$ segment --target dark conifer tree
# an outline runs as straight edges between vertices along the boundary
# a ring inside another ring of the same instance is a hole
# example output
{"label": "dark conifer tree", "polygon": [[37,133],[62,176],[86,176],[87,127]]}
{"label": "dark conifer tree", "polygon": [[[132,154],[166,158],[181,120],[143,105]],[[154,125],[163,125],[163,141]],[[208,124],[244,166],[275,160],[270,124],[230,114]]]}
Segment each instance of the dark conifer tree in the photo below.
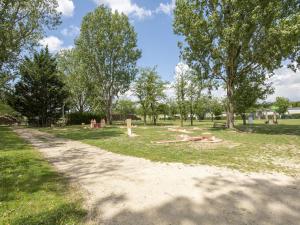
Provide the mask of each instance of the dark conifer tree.
{"label": "dark conifer tree", "polygon": [[14,92],[10,102],[15,109],[17,111],[28,118],[29,123],[40,126],[48,126],[59,118],[61,117],[65,101],[67,97],[67,92],[64,87],[64,84],[58,71],[55,57],[51,56],[47,48],[37,53],[35,53],[32,59],[26,57],[20,67],[20,80],[16,83]]}

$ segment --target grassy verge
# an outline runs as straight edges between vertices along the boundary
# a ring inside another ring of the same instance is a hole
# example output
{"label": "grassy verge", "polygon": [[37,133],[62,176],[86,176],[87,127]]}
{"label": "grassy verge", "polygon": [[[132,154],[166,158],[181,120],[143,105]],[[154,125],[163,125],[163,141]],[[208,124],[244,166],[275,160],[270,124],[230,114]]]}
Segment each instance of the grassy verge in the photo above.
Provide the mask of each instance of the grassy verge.
{"label": "grassy verge", "polygon": [[72,188],[67,184],[66,180],[52,169],[47,162],[45,162],[37,151],[33,149],[25,142],[21,139],[9,128],[0,126],[0,224],[9,225],[34,225],[41,224],[45,225],[80,224],[85,215],[85,211],[81,207],[79,203],[80,200]]}
{"label": "grassy verge", "polygon": [[[266,125],[261,121],[251,127],[238,125],[239,129],[246,132],[236,132],[228,130],[218,129],[213,129],[211,121],[199,122],[193,127],[186,125],[185,129],[191,132],[189,136],[198,136],[208,132],[225,141],[219,144],[205,144],[192,142],[171,144],[155,144],[154,141],[163,140],[172,140],[177,138],[182,133],[170,132],[165,125],[172,125],[170,121],[157,127],[151,126],[144,127],[140,125],[132,130],[139,136],[132,138],[127,137],[125,129],[118,126],[113,126],[102,129],[91,129],[80,126],[73,126],[65,128],[43,129],[41,130],[52,133],[60,137],[78,140],[113,152],[132,156],[141,157],[155,161],[172,162],[180,162],[194,164],[202,164],[229,167],[243,171],[253,171],[280,172],[292,175],[296,175],[300,174],[300,120],[287,120],[280,121],[280,125]],[[172,124],[178,124],[177,120]]]}

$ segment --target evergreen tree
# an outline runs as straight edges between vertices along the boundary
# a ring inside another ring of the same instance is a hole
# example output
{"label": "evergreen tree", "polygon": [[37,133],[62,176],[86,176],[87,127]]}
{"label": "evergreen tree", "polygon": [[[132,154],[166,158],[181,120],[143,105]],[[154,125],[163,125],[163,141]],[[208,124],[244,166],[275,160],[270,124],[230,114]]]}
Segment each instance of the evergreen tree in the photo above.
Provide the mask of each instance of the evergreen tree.
{"label": "evergreen tree", "polygon": [[20,80],[16,83],[14,93],[10,100],[10,104],[19,112],[28,118],[29,123],[40,126],[48,126],[56,121],[62,114],[65,100],[67,97],[67,92],[64,88],[64,84],[59,75],[57,67],[56,59],[50,55],[47,47],[46,49],[34,54],[33,59],[26,57],[20,67]]}

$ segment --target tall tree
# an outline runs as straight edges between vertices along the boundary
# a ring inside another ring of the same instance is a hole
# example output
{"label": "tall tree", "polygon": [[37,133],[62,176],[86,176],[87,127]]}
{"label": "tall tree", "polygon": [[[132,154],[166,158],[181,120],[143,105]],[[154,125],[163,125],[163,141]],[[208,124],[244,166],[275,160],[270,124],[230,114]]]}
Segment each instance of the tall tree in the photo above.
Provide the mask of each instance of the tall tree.
{"label": "tall tree", "polygon": [[176,66],[175,71],[175,81],[174,85],[176,97],[176,100],[177,102],[180,115],[181,122],[181,126],[183,126],[183,121],[187,111],[187,101],[188,83],[189,85],[188,79],[190,71],[190,68],[185,64],[181,62]]}
{"label": "tall tree", "polygon": [[146,72],[150,69],[141,69],[140,71],[140,75],[136,80],[133,91],[134,91],[134,95],[138,98],[138,102],[140,106],[140,110],[143,115],[143,120],[145,126],[147,123],[147,117],[149,110],[150,104],[148,96],[147,86],[147,82],[148,72]]}
{"label": "tall tree", "polygon": [[69,100],[71,109],[72,109],[81,113],[85,111],[90,109],[91,107],[89,103],[90,97],[93,93],[91,80],[88,73],[87,74],[86,66],[83,62],[77,49],[75,47],[74,49],[66,50],[60,52],[58,56],[58,67],[64,76],[64,78],[69,94]]}
{"label": "tall tree", "polygon": [[157,72],[155,67],[153,68],[147,68],[141,69],[141,74],[137,80],[136,82],[134,91],[139,100],[139,104],[140,104],[143,110],[144,118],[144,123],[146,123],[146,119],[147,113],[152,117],[154,125],[158,124],[157,123],[157,119],[159,111],[159,106],[160,102],[164,99],[165,95],[164,92],[166,83],[162,81]]}
{"label": "tall tree", "polygon": [[12,71],[18,63],[20,54],[23,50],[27,50],[37,45],[39,40],[43,37],[43,32],[44,28],[53,29],[60,23],[60,13],[57,12],[57,0],[24,0],[20,1],[0,0],[0,73],[0,91],[12,77]]}
{"label": "tall tree", "polygon": [[60,116],[61,118],[64,108],[64,104],[67,97],[67,92],[64,87],[64,84],[58,71],[57,66],[56,59],[51,56],[47,48],[45,50],[41,50],[40,53],[35,53],[33,59],[28,58],[26,57],[20,67],[20,80],[16,83],[14,92],[10,99],[10,103],[15,110],[28,118],[29,122],[41,126],[48,126],[56,121]]}
{"label": "tall tree", "polygon": [[[283,60],[288,58],[299,50],[300,30],[299,22],[300,12],[300,2],[297,0],[273,0],[267,1],[255,0],[251,1],[241,0],[237,1],[227,0],[208,1],[204,0],[176,0],[174,27],[175,33],[185,37],[185,42],[181,43],[184,59],[188,62],[191,67],[203,67],[208,71],[211,78],[219,80],[223,83],[226,88],[227,96],[227,126],[230,128],[234,127],[234,92],[237,81],[241,76],[247,76],[257,70],[264,70],[270,73],[275,69],[280,67]],[[265,72],[260,75],[268,74]]]}
{"label": "tall tree", "polygon": [[81,27],[81,32],[76,44],[79,50],[82,59],[87,66],[88,73],[92,75],[96,91],[95,98],[103,99],[104,106],[106,111],[106,115],[108,123],[112,123],[111,117],[114,98],[126,92],[129,88],[131,83],[134,79],[137,72],[136,65],[137,60],[141,57],[141,52],[137,47],[137,36],[126,15],[113,12],[108,8],[101,6],[94,11],[87,14],[83,19]]}

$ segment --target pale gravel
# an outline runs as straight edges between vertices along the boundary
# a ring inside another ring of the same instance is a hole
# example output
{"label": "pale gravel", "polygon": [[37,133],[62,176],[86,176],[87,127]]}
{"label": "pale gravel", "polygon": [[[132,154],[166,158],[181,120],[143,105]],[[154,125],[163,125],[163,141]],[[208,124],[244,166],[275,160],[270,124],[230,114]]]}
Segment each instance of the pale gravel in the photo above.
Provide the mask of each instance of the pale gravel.
{"label": "pale gravel", "polygon": [[253,173],[243,173],[229,169],[198,165],[188,165],[177,163],[160,163],[138,158],[115,154],[77,141],[56,138],[51,135],[31,129],[15,129],[19,135],[29,141],[43,154],[45,158],[84,190],[86,203],[90,212],[86,224],[124,225],[249,225],[300,225],[300,178],[294,178],[279,174]]}

